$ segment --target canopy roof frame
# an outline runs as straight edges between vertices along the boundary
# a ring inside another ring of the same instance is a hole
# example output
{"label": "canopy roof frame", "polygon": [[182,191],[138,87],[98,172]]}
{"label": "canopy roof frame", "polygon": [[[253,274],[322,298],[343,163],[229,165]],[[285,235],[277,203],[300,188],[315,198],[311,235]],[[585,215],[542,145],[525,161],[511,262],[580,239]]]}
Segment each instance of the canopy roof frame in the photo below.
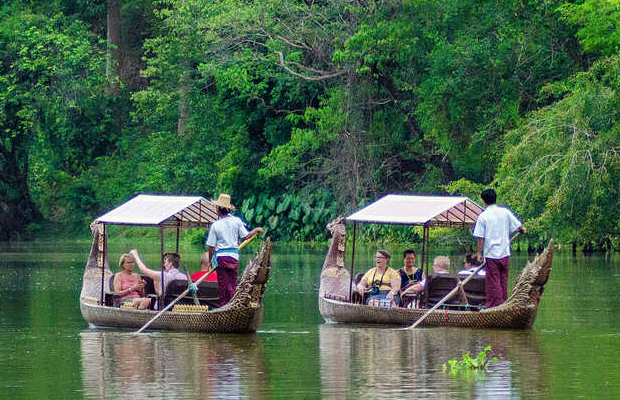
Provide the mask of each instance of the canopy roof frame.
{"label": "canopy roof frame", "polygon": [[467,197],[457,196],[430,196],[399,194],[389,194],[382,197],[345,218],[346,222],[353,222],[375,224],[425,226],[423,225],[452,227],[457,226],[469,227],[474,225],[477,217],[484,209]]}
{"label": "canopy roof frame", "polygon": [[[359,223],[389,225],[423,226],[421,265],[428,277],[430,257],[430,227],[450,227],[473,228],[478,216],[485,209],[467,197],[457,196],[434,196],[403,194],[389,194],[362,208],[345,218],[346,222],[353,223],[354,229]],[[352,254],[351,271],[351,281],[353,276],[353,260],[356,255]],[[355,241],[353,247],[353,253],[355,248]]]}
{"label": "canopy roof frame", "polygon": [[[163,265],[164,249],[164,229],[169,228],[176,228],[176,252],[179,252],[179,228],[207,228],[219,218],[216,206],[201,196],[180,196],[145,194],[138,194],[94,220],[93,224],[101,224],[104,238],[106,225],[141,226],[160,227],[161,282],[164,283],[164,269]],[[101,293],[101,300],[103,304],[104,290],[104,268],[102,268]],[[106,248],[103,252],[104,258],[107,251],[107,239],[104,244]],[[160,301],[160,309],[162,305]]]}
{"label": "canopy roof frame", "polygon": [[139,194],[95,219],[94,223],[101,223],[106,225],[155,226],[170,228],[207,228],[218,219],[218,215],[216,206],[201,196],[178,196],[143,194]]}

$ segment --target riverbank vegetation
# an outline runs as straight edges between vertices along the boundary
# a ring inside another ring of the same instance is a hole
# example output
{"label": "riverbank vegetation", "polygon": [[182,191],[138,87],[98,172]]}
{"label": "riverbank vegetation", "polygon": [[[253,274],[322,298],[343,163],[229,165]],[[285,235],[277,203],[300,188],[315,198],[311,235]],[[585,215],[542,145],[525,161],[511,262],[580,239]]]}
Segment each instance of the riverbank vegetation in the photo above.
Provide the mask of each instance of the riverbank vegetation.
{"label": "riverbank vegetation", "polygon": [[496,186],[500,203],[508,203],[528,227],[533,242],[553,239],[580,248],[618,249],[620,228],[619,175],[620,6],[612,0],[559,1],[401,0],[392,1],[202,0],[11,0],[0,5],[0,240],[37,237],[47,222],[62,227],[63,232],[84,232],[92,218],[139,192],[216,196],[221,192],[231,193],[241,215],[252,225],[262,225],[279,240],[324,240],[327,222],[389,192],[464,194],[478,202],[481,187]]}

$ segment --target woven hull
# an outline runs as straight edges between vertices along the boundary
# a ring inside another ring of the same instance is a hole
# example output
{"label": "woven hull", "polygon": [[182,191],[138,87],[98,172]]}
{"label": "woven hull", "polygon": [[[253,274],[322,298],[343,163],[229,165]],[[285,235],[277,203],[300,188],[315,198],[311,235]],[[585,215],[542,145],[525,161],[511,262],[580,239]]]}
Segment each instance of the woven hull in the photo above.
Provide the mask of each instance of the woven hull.
{"label": "woven hull", "polygon": [[[500,307],[479,311],[464,311],[438,310],[434,311],[423,321],[422,326],[444,326],[497,329],[529,329],[534,323],[538,307],[529,307],[525,305],[510,310]],[[415,322],[426,313],[428,309],[419,309],[397,308],[389,309],[348,303],[330,299],[319,298],[319,310],[324,319],[329,322],[379,324],[408,326]]]}
{"label": "woven hull", "polygon": [[[149,330],[186,331],[212,333],[240,333],[255,332],[261,324],[263,312],[263,296],[270,269],[270,249],[271,243],[268,238],[262,248],[248,264],[243,273],[234,296],[226,306],[209,311],[199,312],[186,312],[166,311],[149,326]],[[136,329],[140,328],[156,315],[159,311],[128,309],[101,305],[99,299],[92,295],[100,291],[101,269],[87,268],[84,277],[82,293],[80,297],[80,309],[83,317],[90,325],[115,328]]]}
{"label": "woven hull", "polygon": [[[553,252],[552,242],[546,250],[535,258],[533,262],[527,264],[519,276],[511,295],[507,301],[499,306],[479,311],[434,310],[419,326],[445,326],[492,329],[529,329],[534,325],[540,299],[547,281],[551,267]],[[330,299],[328,295],[319,297],[319,309],[322,316],[327,322],[350,323],[379,324],[407,326],[412,324],[428,312],[428,309],[388,308],[381,308]]]}
{"label": "woven hull", "polygon": [[[240,333],[255,332],[261,324],[263,311],[262,306],[255,305],[243,307],[225,307],[211,311],[200,313],[178,312],[166,312],[152,323],[149,327],[150,330],[183,331],[211,333]],[[89,324],[97,326],[132,329],[139,329],[158,313],[148,310],[134,310],[103,306],[90,303],[86,301],[81,301],[80,307],[83,317]]]}

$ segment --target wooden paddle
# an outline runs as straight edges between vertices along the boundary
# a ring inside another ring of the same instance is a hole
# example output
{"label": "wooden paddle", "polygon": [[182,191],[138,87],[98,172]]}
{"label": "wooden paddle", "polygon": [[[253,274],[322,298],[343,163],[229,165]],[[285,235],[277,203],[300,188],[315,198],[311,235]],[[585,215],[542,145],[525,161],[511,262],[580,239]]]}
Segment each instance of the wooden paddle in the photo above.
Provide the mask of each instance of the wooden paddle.
{"label": "wooden paddle", "polygon": [[486,263],[486,258],[483,262],[479,267],[478,266],[472,274],[462,281],[458,282],[456,287],[452,289],[449,293],[430,309],[420,318],[414,323],[410,326],[405,329],[413,329],[417,327],[425,318],[442,305],[456,293],[471,279],[484,267]]}
{"label": "wooden paddle", "polygon": [[[191,289],[190,291],[192,294],[195,306],[196,305],[200,305],[199,300],[197,297],[196,292],[197,290],[192,291]],[[192,282],[191,276],[190,275],[184,266],[184,268],[183,269],[187,277],[187,281],[190,282]]]}
{"label": "wooden paddle", "polygon": [[[175,305],[179,301],[187,295],[190,291],[190,287],[189,287],[170,303],[143,326],[135,333],[141,333],[145,329],[165,312]],[[193,285],[197,286],[199,284],[218,268],[217,266],[213,267],[197,280]],[[258,235],[254,235],[247,239],[239,245],[239,250],[246,246],[249,243]]]}
{"label": "wooden paddle", "polygon": [[[442,305],[463,287],[470,280],[477,275],[480,270],[485,266],[486,262],[486,257],[482,264],[476,268],[472,274],[462,281],[458,282],[456,287],[449,292],[449,293],[430,309],[421,317],[406,329],[414,329],[423,321],[434,311]],[[516,231],[518,232],[510,238],[509,244],[520,234],[520,231]]]}

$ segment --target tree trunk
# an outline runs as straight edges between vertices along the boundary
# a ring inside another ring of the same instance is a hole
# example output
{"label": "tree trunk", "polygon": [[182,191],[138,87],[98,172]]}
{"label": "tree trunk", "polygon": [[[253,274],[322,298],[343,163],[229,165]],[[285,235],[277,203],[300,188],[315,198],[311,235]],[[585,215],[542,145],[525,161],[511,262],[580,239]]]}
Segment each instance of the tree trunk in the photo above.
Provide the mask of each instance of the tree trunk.
{"label": "tree trunk", "polygon": [[184,60],[181,64],[184,69],[185,70],[181,73],[180,80],[179,98],[178,111],[179,113],[177,125],[177,135],[184,135],[186,131],[186,122],[188,121],[190,113],[189,106],[189,101],[190,83],[191,79],[190,76],[191,72],[189,71],[188,62]]}
{"label": "tree trunk", "polygon": [[27,152],[19,142],[18,137],[13,139],[9,151],[7,147],[0,149],[0,201],[0,240],[21,239],[25,239],[24,234],[28,225],[34,222],[38,222],[42,220],[42,216],[33,201],[30,194],[27,182],[28,167],[27,156]]}
{"label": "tree trunk", "polygon": [[120,0],[108,0],[107,15],[107,29],[108,57],[106,67],[106,74],[108,81],[108,89],[109,93],[118,96],[120,93],[120,87],[119,83],[121,79],[122,63],[121,30],[121,9]]}

